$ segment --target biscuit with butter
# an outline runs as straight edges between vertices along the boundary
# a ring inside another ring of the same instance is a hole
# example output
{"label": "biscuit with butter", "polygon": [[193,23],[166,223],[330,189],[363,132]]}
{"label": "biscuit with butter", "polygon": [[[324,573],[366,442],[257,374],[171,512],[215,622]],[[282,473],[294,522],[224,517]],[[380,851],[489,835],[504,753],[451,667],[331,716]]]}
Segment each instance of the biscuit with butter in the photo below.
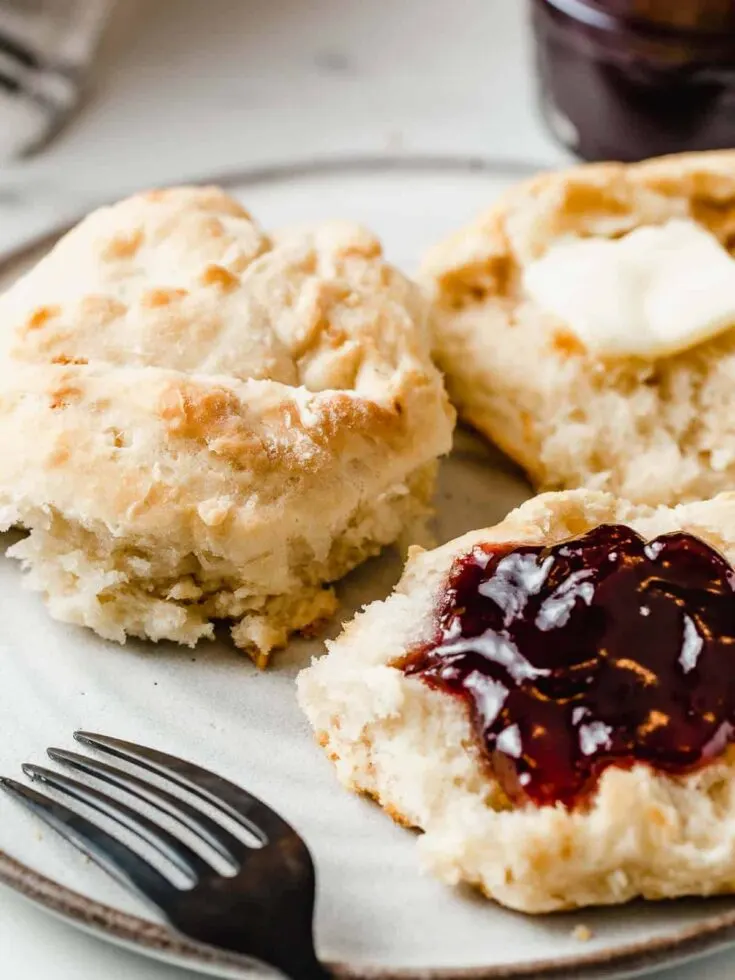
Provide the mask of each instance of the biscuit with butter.
{"label": "biscuit with butter", "polygon": [[590,905],[735,892],[735,695],[732,648],[735,631],[735,493],[671,508],[634,505],[601,492],[581,490],[541,495],[525,503],[494,528],[473,531],[432,551],[413,550],[395,593],[361,612],[298,679],[299,702],[345,787],[372,797],[398,822],[423,831],[417,842],[425,867],[449,884],[467,882],[508,907],[533,914]]}
{"label": "biscuit with butter", "polygon": [[735,151],[673,156],[632,165],[596,164],[540,176],[509,191],[486,213],[427,254],[423,271],[436,300],[435,354],[461,416],[497,443],[523,466],[537,489],[585,487],[613,492],[637,502],[655,504],[708,497],[735,485],[735,219]]}
{"label": "biscuit with butter", "polygon": [[216,620],[230,621],[234,640],[261,665],[292,631],[310,629],[336,608],[330,584],[427,516],[437,458],[450,448],[453,418],[439,374],[429,360],[426,303],[414,286],[383,260],[379,241],[359,226],[333,223],[267,237],[238,203],[216,188],[179,188],[140,195],[90,215],[0,299],[4,369],[0,381],[0,523],[30,532],[8,552],[23,563],[27,584],[41,592],[52,615],[122,643],[128,635],[192,645],[212,636]]}

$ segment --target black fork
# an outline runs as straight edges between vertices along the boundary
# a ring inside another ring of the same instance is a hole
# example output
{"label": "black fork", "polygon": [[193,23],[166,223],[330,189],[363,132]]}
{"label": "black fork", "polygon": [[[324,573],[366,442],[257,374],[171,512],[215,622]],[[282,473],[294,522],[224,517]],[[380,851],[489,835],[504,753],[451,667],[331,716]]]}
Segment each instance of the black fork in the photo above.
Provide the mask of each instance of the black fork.
{"label": "black fork", "polygon": [[57,748],[47,749],[51,759],[125,792],[172,818],[231,866],[232,875],[224,875],[183,840],[131,806],[86,783],[43,767],[27,764],[22,767],[27,776],[99,812],[140,839],[177,870],[187,883],[182,886],[102,827],[71,808],[15,780],[0,777],[0,786],[114,877],[158,908],[177,931],[202,943],[247,955],[275,967],[294,980],[325,980],[329,975],[316,957],[313,938],[315,867],[305,842],[287,822],[259,799],[223,778],[176,757],[126,741],[86,732],[76,732],[75,740],[151,772],[211,805],[254,837],[257,845],[248,844],[195,806],[142,778],[99,760]]}

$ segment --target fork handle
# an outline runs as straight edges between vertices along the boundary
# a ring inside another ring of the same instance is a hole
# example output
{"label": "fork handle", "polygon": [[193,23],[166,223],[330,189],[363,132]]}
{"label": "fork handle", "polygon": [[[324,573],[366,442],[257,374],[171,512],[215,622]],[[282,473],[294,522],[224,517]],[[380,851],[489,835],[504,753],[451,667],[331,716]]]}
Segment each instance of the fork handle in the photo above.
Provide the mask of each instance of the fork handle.
{"label": "fork handle", "polygon": [[290,980],[333,980],[333,976],[328,970],[318,959],[314,953],[310,956],[294,958],[288,957],[278,957],[283,961],[272,963]]}

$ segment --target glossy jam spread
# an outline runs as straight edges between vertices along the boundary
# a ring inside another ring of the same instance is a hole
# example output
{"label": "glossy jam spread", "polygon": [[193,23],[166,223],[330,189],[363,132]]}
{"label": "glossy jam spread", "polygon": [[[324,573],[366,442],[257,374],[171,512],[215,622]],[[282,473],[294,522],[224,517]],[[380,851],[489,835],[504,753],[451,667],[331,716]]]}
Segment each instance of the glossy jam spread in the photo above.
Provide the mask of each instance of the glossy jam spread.
{"label": "glossy jam spread", "polygon": [[726,560],[702,541],[686,533],[671,533],[648,543],[627,526],[603,525],[578,538],[550,547],[478,547],[453,565],[435,641],[412,653],[403,665],[404,671],[467,701],[478,736],[501,784],[512,801],[573,805],[590,793],[604,768],[642,762],[669,773],[681,774],[701,766],[722,751],[735,732],[735,574]]}

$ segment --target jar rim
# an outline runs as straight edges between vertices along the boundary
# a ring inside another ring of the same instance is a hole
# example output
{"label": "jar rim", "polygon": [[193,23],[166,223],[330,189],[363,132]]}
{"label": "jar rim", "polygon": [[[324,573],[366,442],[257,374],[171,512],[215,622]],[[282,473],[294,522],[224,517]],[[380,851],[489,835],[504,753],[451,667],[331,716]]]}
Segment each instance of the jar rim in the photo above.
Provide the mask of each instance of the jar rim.
{"label": "jar rim", "polygon": [[[721,40],[728,27],[724,24],[720,30],[715,29],[671,24],[637,15],[616,14],[600,8],[598,0],[540,0],[540,2],[556,9],[561,13],[587,25],[602,30],[618,30],[623,27],[644,32],[650,36],[662,39],[688,37],[696,36],[700,40],[714,39]],[[730,24],[735,28],[735,10]]]}

